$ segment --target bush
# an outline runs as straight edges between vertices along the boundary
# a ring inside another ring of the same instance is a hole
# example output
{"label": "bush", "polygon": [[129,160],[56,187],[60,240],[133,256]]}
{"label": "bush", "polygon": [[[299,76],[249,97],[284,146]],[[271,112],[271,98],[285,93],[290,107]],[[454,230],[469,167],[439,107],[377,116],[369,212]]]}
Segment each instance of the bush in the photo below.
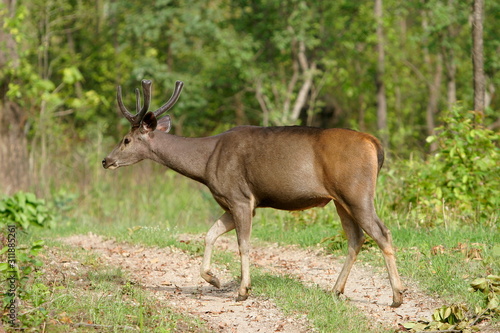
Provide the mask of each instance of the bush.
{"label": "bush", "polygon": [[[413,208],[411,213],[423,224],[436,224],[444,221],[447,215],[460,216],[463,221],[487,223],[493,225],[498,216],[500,205],[500,152],[499,143],[500,135],[486,128],[481,125],[482,115],[476,112],[466,112],[459,108],[455,108],[443,116],[443,126],[436,128],[436,135],[427,139],[428,143],[437,142],[438,150],[424,162],[416,161],[406,162],[404,173],[407,175],[403,181],[403,185],[399,189],[398,202],[396,206],[410,203]],[[421,221],[424,216],[429,217],[429,211],[433,212],[431,221]]]}
{"label": "bush", "polygon": [[54,220],[51,211],[43,199],[39,199],[32,193],[19,192],[14,195],[6,198],[0,201],[0,220],[4,223],[14,224],[19,228],[26,230],[31,226],[46,227],[54,227]]}

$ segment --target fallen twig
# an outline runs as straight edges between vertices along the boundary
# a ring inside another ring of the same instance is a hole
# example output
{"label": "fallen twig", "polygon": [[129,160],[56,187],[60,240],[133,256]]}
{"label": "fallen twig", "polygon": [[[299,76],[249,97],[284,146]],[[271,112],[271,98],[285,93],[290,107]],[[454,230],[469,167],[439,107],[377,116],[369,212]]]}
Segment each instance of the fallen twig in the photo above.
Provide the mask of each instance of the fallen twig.
{"label": "fallen twig", "polygon": [[474,321],[472,322],[470,326],[474,326],[479,320],[484,319],[486,318],[483,317],[485,314],[489,309],[487,309],[489,308],[485,309],[482,313],[478,315]]}

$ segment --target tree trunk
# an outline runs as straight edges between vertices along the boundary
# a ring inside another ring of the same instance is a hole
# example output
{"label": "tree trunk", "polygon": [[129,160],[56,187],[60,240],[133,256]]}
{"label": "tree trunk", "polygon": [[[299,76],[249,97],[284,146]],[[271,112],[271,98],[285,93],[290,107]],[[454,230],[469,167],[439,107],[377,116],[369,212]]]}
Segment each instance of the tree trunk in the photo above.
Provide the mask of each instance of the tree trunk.
{"label": "tree trunk", "polygon": [[447,99],[448,109],[451,110],[456,103],[457,102],[456,87],[456,65],[454,62],[453,58],[448,60],[452,63],[448,63],[446,67],[447,71],[446,73],[447,81]]}
{"label": "tree trunk", "polygon": [[290,117],[290,121],[294,123],[298,120],[302,109],[303,109],[307,102],[307,98],[312,86],[313,82],[314,73],[316,69],[316,64],[313,60],[310,64],[308,60],[307,61],[305,43],[302,41],[300,41],[298,51],[297,58],[303,73],[304,82],[297,95],[297,97],[294,103]]}
{"label": "tree trunk", "polygon": [[384,36],[383,33],[383,23],[382,19],[383,13],[382,0],[375,0],[374,14],[377,24],[376,23],[377,46],[377,58],[376,83],[376,87],[377,91],[376,95],[377,99],[377,126],[380,133],[383,144],[387,147],[388,143],[387,122],[387,105],[384,80],[385,68]]}
{"label": "tree trunk", "polygon": [[[366,108],[365,93],[361,90],[360,90],[358,98],[358,122],[359,130],[361,131],[365,131],[366,129],[365,116]],[[356,60],[354,60],[354,66],[358,80],[360,80],[366,75],[366,71],[363,68],[360,61]]]}
{"label": "tree trunk", "polygon": [[484,65],[483,42],[483,27],[484,5],[484,0],[474,0],[473,10],[472,27],[473,50],[472,55],[474,76],[473,74],[474,88],[474,110],[476,111],[483,112],[485,107],[485,82]]}
{"label": "tree trunk", "polygon": [[[445,64],[446,71],[447,87],[447,99],[448,109],[451,110],[457,102],[456,74],[457,68],[455,60],[455,47],[454,47],[456,39],[460,32],[461,28],[458,24],[450,24],[446,31],[446,37],[444,37],[448,39],[448,42],[444,41],[442,43],[442,48],[443,60]],[[455,0],[448,0],[447,4],[449,15],[452,15],[453,10],[456,6]]]}
{"label": "tree trunk", "polygon": [[[17,51],[17,46],[12,36],[7,29],[0,29],[0,125],[0,194],[11,194],[21,190],[27,190],[29,185],[27,142],[24,130],[27,118],[21,107],[7,96],[8,86],[12,79],[12,71],[19,66],[19,59]],[[0,26],[4,26],[4,21],[7,16],[13,15],[15,2],[10,0],[2,0],[8,12],[3,12],[0,17]]]}
{"label": "tree trunk", "polygon": [[[442,78],[442,74],[443,70],[442,65],[442,57],[439,53],[436,57],[436,64],[433,72],[434,76],[432,82],[429,82],[428,88],[429,90],[429,98],[426,111],[426,117],[427,133],[430,137],[435,134],[435,116],[438,111],[438,105],[440,93],[440,89]],[[434,152],[437,148],[436,142],[432,142],[430,148],[431,152]],[[432,64],[429,64],[429,68],[432,68]]]}

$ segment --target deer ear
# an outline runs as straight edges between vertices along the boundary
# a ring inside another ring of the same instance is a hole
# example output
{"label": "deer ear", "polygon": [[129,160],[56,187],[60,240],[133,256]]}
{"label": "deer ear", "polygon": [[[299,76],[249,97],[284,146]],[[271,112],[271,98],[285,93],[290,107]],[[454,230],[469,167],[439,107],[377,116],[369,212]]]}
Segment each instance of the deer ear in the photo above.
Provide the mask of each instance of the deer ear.
{"label": "deer ear", "polygon": [[169,115],[166,115],[158,120],[157,129],[158,130],[167,133],[170,131],[171,127],[171,119]]}
{"label": "deer ear", "polygon": [[140,127],[141,132],[144,133],[148,133],[153,131],[157,128],[158,122],[153,112],[148,112],[144,117],[141,122]]}

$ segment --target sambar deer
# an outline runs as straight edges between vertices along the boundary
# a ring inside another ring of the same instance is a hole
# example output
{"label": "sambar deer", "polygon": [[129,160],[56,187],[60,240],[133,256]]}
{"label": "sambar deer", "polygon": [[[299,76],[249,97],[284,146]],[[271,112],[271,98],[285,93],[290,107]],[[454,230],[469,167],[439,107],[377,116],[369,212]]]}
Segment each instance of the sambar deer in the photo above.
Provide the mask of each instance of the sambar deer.
{"label": "sambar deer", "polygon": [[218,135],[199,138],[187,138],[168,134],[171,124],[170,116],[158,118],[177,102],[184,83],[178,81],[171,99],[156,111],[148,112],[151,98],[151,80],[142,80],[144,104],[141,108],[140,91],[136,89],[137,113],[133,116],[122,103],[121,86],[117,91],[117,100],[120,111],[131,123],[132,129],[102,162],[104,168],[114,169],[136,163],[144,159],[151,159],[207,186],[215,199],[225,212],[208,231],[205,240],[205,249],[200,272],[203,279],[219,289],[221,284],[210,268],[211,257],[214,244],[219,236],[235,228],[241,257],[241,283],[236,301],[247,299],[250,286],[249,255],[252,220],[257,207],[269,207],[284,210],[303,210],[314,207],[322,207],[333,200],[348,240],[348,256],[334,287],[334,293],[343,293],[350,270],[364,242],[364,231],[374,239],[383,253],[393,293],[392,308],[402,305],[402,286],[396,265],[391,233],[377,216],[374,206],[374,199],[377,176],[384,160],[383,148],[376,138],[368,134],[346,129],[325,129],[295,126],[291,127],[273,127],[239,126]]}

